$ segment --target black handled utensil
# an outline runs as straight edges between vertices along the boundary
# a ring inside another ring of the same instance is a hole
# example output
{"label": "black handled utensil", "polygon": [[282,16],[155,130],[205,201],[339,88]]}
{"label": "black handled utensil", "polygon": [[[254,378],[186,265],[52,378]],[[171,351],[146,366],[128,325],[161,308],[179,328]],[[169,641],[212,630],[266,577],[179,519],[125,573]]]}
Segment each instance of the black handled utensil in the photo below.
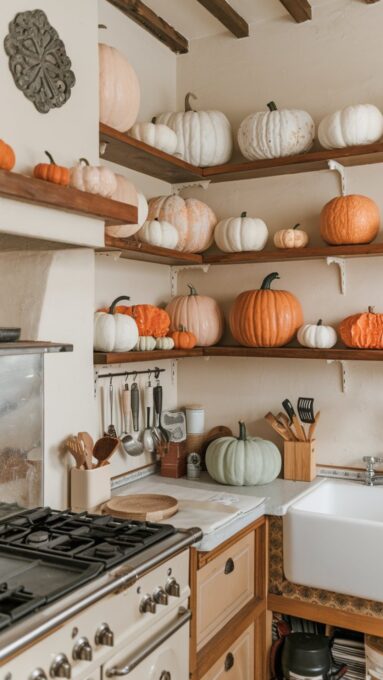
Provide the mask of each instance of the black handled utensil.
{"label": "black handled utensil", "polygon": [[299,397],[297,403],[297,407],[300,420],[304,423],[312,424],[315,420],[314,410],[313,406],[314,402],[314,398],[309,398]]}
{"label": "black handled utensil", "polygon": [[289,399],[286,399],[281,402],[283,407],[290,419],[290,425],[294,426],[296,436],[297,436],[298,440],[303,441],[307,441],[305,432],[301,423],[296,414],[293,406]]}

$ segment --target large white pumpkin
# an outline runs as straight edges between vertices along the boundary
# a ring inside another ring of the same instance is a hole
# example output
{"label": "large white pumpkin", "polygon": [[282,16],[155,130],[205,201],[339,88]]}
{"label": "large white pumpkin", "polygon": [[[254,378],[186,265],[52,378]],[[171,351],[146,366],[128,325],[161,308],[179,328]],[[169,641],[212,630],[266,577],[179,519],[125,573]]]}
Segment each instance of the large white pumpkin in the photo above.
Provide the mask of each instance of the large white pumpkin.
{"label": "large white pumpkin", "polygon": [[140,103],[140,88],[137,76],[133,68],[123,54],[113,47],[100,42],[99,47],[99,91],[100,121],[105,124],[124,133],[131,128],[137,119]]}
{"label": "large white pumpkin", "polygon": [[129,135],[134,138],[169,154],[174,154],[177,148],[177,135],[169,126],[159,123],[157,124],[149,122],[143,122],[141,123],[136,123],[129,131]]}
{"label": "large white pumpkin", "polygon": [[298,154],[309,150],[313,143],[315,134],[315,127],[314,122],[309,113],[301,110],[289,109],[278,110],[274,102],[268,104],[269,111],[258,112],[249,115],[241,122],[238,132],[238,144],[243,155],[249,160],[278,158]]}
{"label": "large white pumpkin", "polygon": [[79,190],[99,195],[110,198],[112,197],[117,188],[117,180],[115,174],[108,168],[104,166],[91,166],[86,158],[81,158],[78,164],[70,169],[70,186]]}
{"label": "large white pumpkin", "polygon": [[114,300],[108,312],[96,312],[94,316],[94,349],[97,351],[110,352],[129,351],[133,349],[138,341],[139,335],[137,324],[133,318],[127,315],[113,312],[116,306],[121,300],[131,300],[126,296],[121,296]]}
{"label": "large white pumpkin", "polygon": [[185,112],[172,112],[162,113],[155,117],[156,123],[162,123],[173,129],[177,136],[178,141],[176,154],[181,156],[184,160],[196,166],[205,167],[219,165],[227,162],[231,157],[233,145],[232,132],[229,120],[221,111],[193,111],[190,105],[190,98],[198,99],[191,93],[187,93],[185,100]]}
{"label": "large white pumpkin", "polygon": [[207,448],[205,461],[208,472],[213,479],[222,484],[238,486],[248,486],[271,483],[279,474],[281,469],[281,454],[274,443],[260,438],[247,436],[244,423],[239,422],[240,429],[239,437],[224,437],[214,440]]}
{"label": "large white pumpkin", "polygon": [[138,222],[134,224],[112,225],[107,225],[105,230],[108,235],[117,238],[128,238],[137,232],[142,226],[146,220],[148,213],[148,204],[144,195],[137,191],[133,183],[128,180],[125,176],[116,173],[117,186],[116,191],[112,194],[112,199],[118,201],[137,205],[138,213]]}
{"label": "large white pumpkin", "polygon": [[326,149],[341,148],[348,146],[370,144],[376,142],[383,136],[383,117],[381,112],[376,106],[369,104],[349,106],[325,117],[320,123],[318,129],[318,138],[321,145]]}
{"label": "large white pumpkin", "polygon": [[314,348],[331,348],[337,343],[337,335],[336,331],[332,326],[323,326],[321,318],[316,324],[306,324],[300,327],[297,333],[298,342],[305,347]]}
{"label": "large white pumpkin", "polygon": [[137,237],[140,241],[151,244],[155,246],[171,249],[175,249],[177,246],[179,238],[177,229],[171,224],[165,221],[161,221],[157,218],[146,221],[141,229],[137,232]]}
{"label": "large white pumpkin", "polygon": [[214,236],[215,241],[219,249],[225,252],[259,251],[265,247],[268,237],[268,229],[264,221],[258,218],[247,217],[246,212],[243,212],[240,217],[236,217],[228,218],[219,222],[215,227]]}
{"label": "large white pumpkin", "polygon": [[148,219],[152,220],[156,218],[166,221],[175,226],[178,232],[179,238],[177,249],[184,252],[195,253],[201,252],[209,248],[213,241],[214,228],[217,223],[217,219],[211,208],[203,202],[193,198],[184,199],[177,195],[172,195],[168,196],[161,196],[149,200],[149,208]]}

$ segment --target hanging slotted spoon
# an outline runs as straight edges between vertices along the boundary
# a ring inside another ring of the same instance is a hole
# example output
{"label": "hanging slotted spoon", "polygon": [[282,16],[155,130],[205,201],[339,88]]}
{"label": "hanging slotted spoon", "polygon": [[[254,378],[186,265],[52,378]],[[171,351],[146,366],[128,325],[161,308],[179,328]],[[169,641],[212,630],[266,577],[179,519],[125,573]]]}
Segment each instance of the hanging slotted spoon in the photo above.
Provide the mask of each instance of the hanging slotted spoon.
{"label": "hanging slotted spoon", "polygon": [[308,398],[298,397],[297,407],[300,420],[304,423],[308,423],[310,424],[314,422],[315,418],[313,405],[314,403],[314,398]]}

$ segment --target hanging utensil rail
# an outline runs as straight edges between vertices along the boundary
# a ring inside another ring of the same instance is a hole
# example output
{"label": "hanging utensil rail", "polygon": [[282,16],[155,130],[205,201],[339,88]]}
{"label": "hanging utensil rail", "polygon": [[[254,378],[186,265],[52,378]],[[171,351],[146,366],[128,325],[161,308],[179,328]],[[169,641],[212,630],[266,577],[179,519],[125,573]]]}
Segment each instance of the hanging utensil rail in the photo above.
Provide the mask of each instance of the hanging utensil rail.
{"label": "hanging utensil rail", "polygon": [[153,375],[155,379],[158,379],[159,375],[167,370],[167,369],[155,367],[154,368],[136,371],[128,371],[112,373],[104,373],[100,374],[96,373],[96,379],[105,378],[112,379],[116,377],[125,377],[143,375],[149,375],[147,376]]}

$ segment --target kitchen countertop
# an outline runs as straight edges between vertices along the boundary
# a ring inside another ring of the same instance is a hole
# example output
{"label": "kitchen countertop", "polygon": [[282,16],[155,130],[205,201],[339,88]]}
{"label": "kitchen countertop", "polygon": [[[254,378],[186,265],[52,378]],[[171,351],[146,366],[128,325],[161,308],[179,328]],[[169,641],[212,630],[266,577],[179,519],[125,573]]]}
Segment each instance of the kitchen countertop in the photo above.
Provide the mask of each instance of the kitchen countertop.
{"label": "kitchen countertop", "polygon": [[[154,474],[137,481],[129,483],[114,490],[112,495],[126,495],[130,493],[154,493],[158,492],[158,484],[181,487],[205,491],[210,491],[217,494],[228,494],[263,500],[250,511],[235,518],[211,533],[205,534],[202,539],[196,546],[199,550],[206,551],[212,550],[263,515],[270,515],[283,516],[287,511],[288,507],[300,497],[323,482],[324,478],[317,477],[313,482],[298,482],[280,479],[276,479],[271,484],[250,487],[226,486],[214,482],[207,472],[203,472],[199,480],[189,480],[185,477],[178,479],[164,477]],[[168,523],[171,523],[171,518],[169,518]],[[190,528],[191,524],[184,528]]]}

